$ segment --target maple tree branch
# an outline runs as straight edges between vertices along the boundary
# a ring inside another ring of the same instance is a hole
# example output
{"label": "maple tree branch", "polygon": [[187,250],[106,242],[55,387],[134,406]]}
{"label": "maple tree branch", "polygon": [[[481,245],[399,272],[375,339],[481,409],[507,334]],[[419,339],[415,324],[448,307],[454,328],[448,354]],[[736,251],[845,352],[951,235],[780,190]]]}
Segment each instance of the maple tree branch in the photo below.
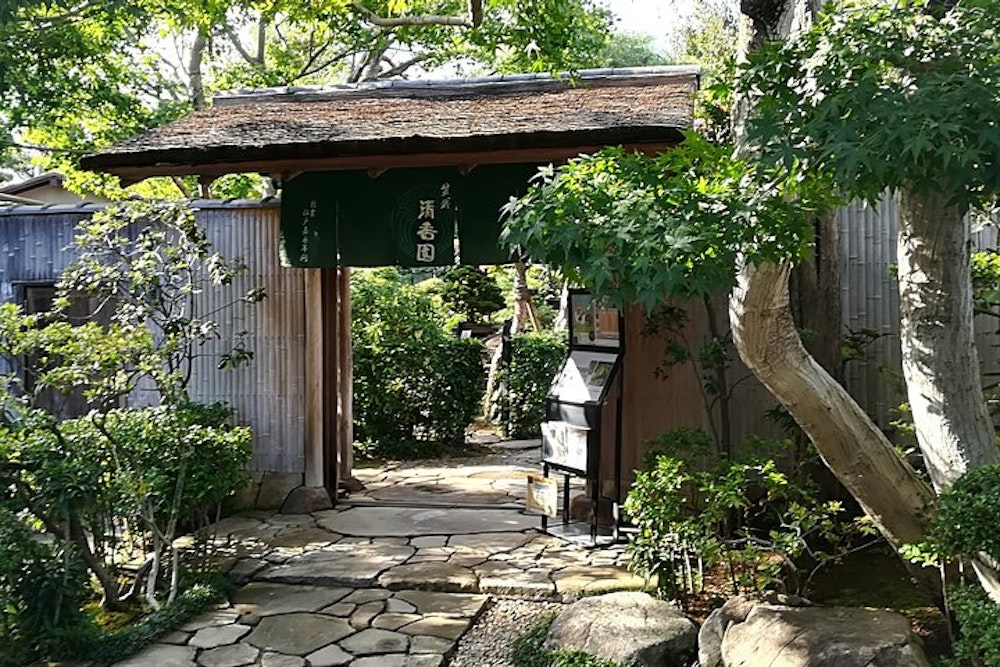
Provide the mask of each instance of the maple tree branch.
{"label": "maple tree branch", "polygon": [[376,26],[384,27],[419,26],[435,25],[452,26],[471,28],[476,28],[481,25],[483,18],[483,5],[482,0],[468,0],[468,13],[462,16],[450,15],[422,15],[391,17],[381,16],[357,2],[353,2],[351,6],[354,10],[361,14],[366,21]]}
{"label": "maple tree branch", "polygon": [[390,63],[391,68],[379,74],[379,78],[387,78],[403,74],[407,70],[411,67],[430,58],[430,54],[421,54],[403,62],[397,65]]}
{"label": "maple tree branch", "polygon": [[36,144],[32,144],[17,142],[6,142],[2,145],[27,150],[50,153],[64,153],[76,155],[85,155],[93,152],[93,149],[67,148],[52,147]]}
{"label": "maple tree branch", "polygon": [[243,59],[245,61],[249,64],[254,65],[259,64],[258,60],[248,52],[238,35],[232,27],[227,22],[222,29],[229,41]]}

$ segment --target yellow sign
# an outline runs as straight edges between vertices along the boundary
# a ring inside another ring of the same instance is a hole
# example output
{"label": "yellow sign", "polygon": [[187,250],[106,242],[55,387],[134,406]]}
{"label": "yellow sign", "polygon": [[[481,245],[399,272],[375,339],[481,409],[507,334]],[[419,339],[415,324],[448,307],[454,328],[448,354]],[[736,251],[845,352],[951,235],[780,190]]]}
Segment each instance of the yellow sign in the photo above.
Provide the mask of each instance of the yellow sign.
{"label": "yellow sign", "polygon": [[556,478],[548,478],[531,475],[527,475],[527,484],[526,507],[527,511],[554,517],[557,515],[558,484]]}

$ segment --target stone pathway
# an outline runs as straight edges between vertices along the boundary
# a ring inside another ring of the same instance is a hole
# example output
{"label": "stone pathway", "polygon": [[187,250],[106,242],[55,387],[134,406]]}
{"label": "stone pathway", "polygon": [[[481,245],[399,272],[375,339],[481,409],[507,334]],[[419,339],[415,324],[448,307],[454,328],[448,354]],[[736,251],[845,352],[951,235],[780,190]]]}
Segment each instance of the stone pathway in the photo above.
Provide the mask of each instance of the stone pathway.
{"label": "stone pathway", "polygon": [[[394,462],[384,466],[355,466],[354,476],[365,485],[365,489],[350,498],[405,503],[524,506],[527,474],[541,474],[539,459],[540,440],[520,440],[500,442],[489,446],[493,451],[485,456],[418,462]],[[583,489],[578,482],[573,488],[578,491]]]}
{"label": "stone pathway", "polygon": [[539,600],[564,601],[597,591],[642,588],[644,581],[628,573],[622,545],[590,550],[538,532],[539,518],[508,507],[516,489],[504,482],[521,474],[528,450],[510,449],[508,464],[486,461],[471,472],[466,464],[416,468],[409,478],[401,467],[381,473],[382,485],[372,484],[368,498],[376,498],[378,490],[395,490],[400,500],[426,497],[420,486],[443,484],[454,490],[457,476],[472,480],[466,489],[471,497],[493,498],[496,509],[346,505],[312,514],[288,515],[253,512],[225,519],[216,525],[215,547],[221,563],[238,583],[245,584],[228,603],[211,610],[118,666],[235,667],[250,665],[276,667],[349,665],[353,667],[429,667],[446,664],[458,641],[488,605],[492,594]]}

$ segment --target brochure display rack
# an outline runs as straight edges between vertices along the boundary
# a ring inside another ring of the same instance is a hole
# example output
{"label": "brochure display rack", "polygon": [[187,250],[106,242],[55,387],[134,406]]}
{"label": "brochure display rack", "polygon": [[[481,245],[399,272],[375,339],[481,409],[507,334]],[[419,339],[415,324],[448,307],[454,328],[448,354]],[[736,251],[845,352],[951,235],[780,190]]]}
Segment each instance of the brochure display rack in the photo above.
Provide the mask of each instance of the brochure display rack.
{"label": "brochure display rack", "polygon": [[[546,421],[542,423],[542,450],[543,480],[535,480],[542,493],[529,493],[529,509],[542,511],[542,531],[568,536],[578,535],[580,526],[570,522],[570,482],[573,477],[584,479],[590,505],[589,532],[592,545],[599,539],[599,507],[602,500],[610,500],[613,507],[613,540],[618,538],[618,505],[621,499],[621,381],[623,373],[623,319],[619,310],[605,307],[587,291],[571,289],[569,301],[569,351],[551,386],[547,400]],[[559,489],[555,479],[549,479],[553,472],[562,476],[562,524],[550,526],[549,517],[557,515]],[[602,494],[602,483],[613,470],[612,497]]]}

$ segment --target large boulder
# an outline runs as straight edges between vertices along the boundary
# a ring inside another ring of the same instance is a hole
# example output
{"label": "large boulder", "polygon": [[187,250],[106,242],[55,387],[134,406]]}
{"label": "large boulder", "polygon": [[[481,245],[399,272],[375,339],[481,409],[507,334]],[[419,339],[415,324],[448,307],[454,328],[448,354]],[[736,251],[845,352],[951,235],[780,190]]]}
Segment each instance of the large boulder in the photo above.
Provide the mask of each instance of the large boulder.
{"label": "large boulder", "polygon": [[[907,618],[889,611],[833,607],[794,607],[781,605],[757,604],[748,610],[745,601],[733,605],[728,612],[720,614],[716,621],[726,625],[720,646],[721,662],[714,662],[708,644],[702,650],[702,667],[834,667],[929,667],[929,663],[917,638],[911,633]],[[746,611],[743,621],[737,618]]]}
{"label": "large boulder", "polygon": [[749,613],[759,601],[746,596],[738,596],[730,599],[721,607],[713,610],[699,629],[698,640],[698,661],[699,667],[721,667],[721,648],[724,635],[731,626],[744,621]]}
{"label": "large boulder", "polygon": [[697,627],[671,604],[654,598],[643,592],[620,592],[585,598],[574,603],[559,615],[550,627],[544,646],[547,650],[583,651],[628,667],[687,667],[694,657],[697,639]]}

